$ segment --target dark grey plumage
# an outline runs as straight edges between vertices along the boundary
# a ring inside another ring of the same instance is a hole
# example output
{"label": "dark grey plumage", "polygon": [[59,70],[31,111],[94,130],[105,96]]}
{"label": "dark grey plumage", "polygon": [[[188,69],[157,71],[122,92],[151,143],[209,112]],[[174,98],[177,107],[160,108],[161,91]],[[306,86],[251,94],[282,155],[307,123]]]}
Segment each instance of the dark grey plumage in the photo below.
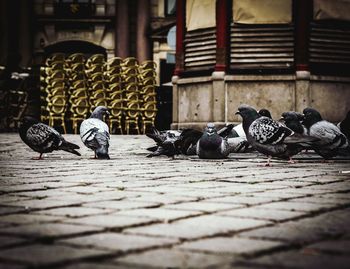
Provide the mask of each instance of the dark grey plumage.
{"label": "dark grey plumage", "polygon": [[338,125],[337,125],[341,132],[346,135],[346,136],[349,142],[350,138],[350,112],[349,110],[345,118],[345,119],[338,123]]}
{"label": "dark grey plumage", "polygon": [[90,118],[83,121],[80,127],[80,134],[83,144],[95,152],[95,158],[102,159],[110,159],[108,152],[109,146],[109,142],[110,138],[109,129],[107,125],[103,120],[104,115],[109,115],[107,108],[103,106],[98,106],[93,112],[90,117]]}
{"label": "dark grey plumage", "polygon": [[228,143],[226,139],[220,136],[217,132],[215,125],[212,123],[208,123],[203,134],[197,143],[196,151],[199,158],[204,159],[221,159],[225,158],[229,155],[230,151],[230,148]]}
{"label": "dark grey plumage", "polygon": [[320,140],[312,147],[316,152],[325,159],[330,159],[335,156],[340,155],[350,155],[349,143],[346,137],[340,130],[337,126],[323,119],[320,113],[316,109],[310,108],[304,108],[303,113],[305,118],[303,123],[307,129],[308,135],[318,138]]}
{"label": "dark grey plumage", "polygon": [[306,129],[302,124],[301,122],[304,120],[304,115],[298,112],[292,111],[282,112],[282,116],[281,120],[285,123],[285,125],[296,133],[301,134],[306,134],[307,130]]}
{"label": "dark grey plumage", "polygon": [[259,110],[258,113],[259,115],[267,117],[272,119],[272,117],[270,111],[267,109],[263,108]]}
{"label": "dark grey plumage", "polygon": [[246,134],[248,142],[258,151],[268,156],[268,161],[267,165],[270,165],[270,157],[277,157],[283,159],[289,159],[289,161],[293,163],[292,156],[298,153],[316,139],[294,133],[291,129],[272,119],[264,116],[259,115],[257,111],[253,107],[246,105],[241,105],[238,109],[237,114],[241,115],[243,122],[243,128]]}
{"label": "dark grey plumage", "polygon": [[148,153],[147,157],[152,157],[156,156],[165,155],[169,157],[174,157],[175,155],[180,153],[179,148],[178,150],[177,142],[180,138],[181,132],[179,131],[168,130],[166,131],[160,131],[155,128],[152,128],[152,132],[151,133],[147,133],[145,134],[156,142],[157,146],[151,147],[147,149],[153,152],[149,154]]}
{"label": "dark grey plumage", "polygon": [[20,136],[24,143],[28,145],[31,149],[41,154],[37,159],[42,159],[42,153],[49,153],[55,150],[61,150],[69,152],[74,154],[80,156],[80,153],[75,150],[80,148],[78,145],[71,143],[65,140],[60,133],[53,128],[43,123],[41,123],[36,119],[28,116],[23,118],[19,131]]}

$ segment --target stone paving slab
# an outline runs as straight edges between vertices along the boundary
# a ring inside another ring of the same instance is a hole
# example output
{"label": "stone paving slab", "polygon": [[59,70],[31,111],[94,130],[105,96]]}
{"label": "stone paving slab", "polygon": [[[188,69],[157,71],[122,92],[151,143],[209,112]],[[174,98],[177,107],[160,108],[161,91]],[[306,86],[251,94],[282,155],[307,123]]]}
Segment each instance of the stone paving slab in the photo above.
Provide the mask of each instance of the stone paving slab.
{"label": "stone paving slab", "polygon": [[20,141],[18,134],[0,134],[0,268],[75,268],[98,269],[127,268],[349,268],[350,212],[350,160],[338,158],[332,162],[323,163],[319,157],[311,152],[296,156],[298,163],[292,165],[280,160],[273,160],[273,167],[263,167],[266,158],[257,153],[241,154],[232,154],[226,160],[201,160],[197,157],[178,156],[173,160],[167,157],[147,158],[146,148],[154,144],[145,136],[122,136],[112,135],[110,151],[111,160],[93,160],[91,151],[84,147],[78,135],[65,135],[66,139],[81,146],[81,157],[64,152],[45,153],[44,160],[31,160],[38,155]]}

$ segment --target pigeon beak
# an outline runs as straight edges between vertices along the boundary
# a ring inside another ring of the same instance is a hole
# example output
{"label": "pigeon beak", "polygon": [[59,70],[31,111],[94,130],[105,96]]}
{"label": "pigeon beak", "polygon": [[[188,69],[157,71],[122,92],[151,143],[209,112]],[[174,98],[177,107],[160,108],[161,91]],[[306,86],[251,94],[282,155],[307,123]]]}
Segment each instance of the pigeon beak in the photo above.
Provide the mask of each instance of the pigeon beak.
{"label": "pigeon beak", "polygon": [[236,115],[240,115],[242,114],[238,111],[234,114]]}
{"label": "pigeon beak", "polygon": [[282,117],[278,120],[281,121],[285,121],[285,119],[286,118]]}
{"label": "pigeon beak", "polygon": [[110,114],[110,112],[106,110],[105,114],[109,116]]}

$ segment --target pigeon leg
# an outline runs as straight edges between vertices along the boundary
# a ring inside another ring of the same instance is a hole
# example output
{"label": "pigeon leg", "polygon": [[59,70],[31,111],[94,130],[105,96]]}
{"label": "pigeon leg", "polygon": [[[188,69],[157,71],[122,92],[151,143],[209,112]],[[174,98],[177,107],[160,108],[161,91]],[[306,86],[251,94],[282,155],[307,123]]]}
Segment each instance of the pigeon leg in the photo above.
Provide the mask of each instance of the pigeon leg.
{"label": "pigeon leg", "polygon": [[42,155],[42,153],[40,153],[39,157],[33,157],[32,160],[43,160]]}
{"label": "pigeon leg", "polygon": [[298,162],[294,160],[293,160],[290,156],[289,159],[288,163],[290,164],[294,164]]}
{"label": "pigeon leg", "polygon": [[270,162],[271,158],[271,156],[268,156],[268,159],[266,164],[264,165],[267,167],[271,167],[272,166]]}

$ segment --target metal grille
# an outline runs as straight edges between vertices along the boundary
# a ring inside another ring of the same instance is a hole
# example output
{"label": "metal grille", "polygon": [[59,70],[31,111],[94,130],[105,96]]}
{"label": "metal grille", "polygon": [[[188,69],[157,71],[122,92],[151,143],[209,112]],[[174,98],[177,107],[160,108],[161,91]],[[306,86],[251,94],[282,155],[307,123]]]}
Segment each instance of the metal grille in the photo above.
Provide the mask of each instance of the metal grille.
{"label": "metal grille", "polygon": [[208,29],[203,29],[192,31],[187,32],[184,40],[185,46],[185,71],[192,71],[209,70],[214,68],[216,61],[216,28],[206,28]]}
{"label": "metal grille", "polygon": [[230,66],[232,70],[236,70],[275,69],[283,69],[285,70],[292,69],[294,65],[294,42],[293,25],[266,25],[262,26],[252,25],[243,25],[232,23],[230,33]]}
{"label": "metal grille", "polygon": [[319,23],[311,23],[310,40],[310,45],[309,49],[310,57],[310,64],[342,64],[350,65],[350,26],[341,28],[341,27],[333,25],[329,26]]}

